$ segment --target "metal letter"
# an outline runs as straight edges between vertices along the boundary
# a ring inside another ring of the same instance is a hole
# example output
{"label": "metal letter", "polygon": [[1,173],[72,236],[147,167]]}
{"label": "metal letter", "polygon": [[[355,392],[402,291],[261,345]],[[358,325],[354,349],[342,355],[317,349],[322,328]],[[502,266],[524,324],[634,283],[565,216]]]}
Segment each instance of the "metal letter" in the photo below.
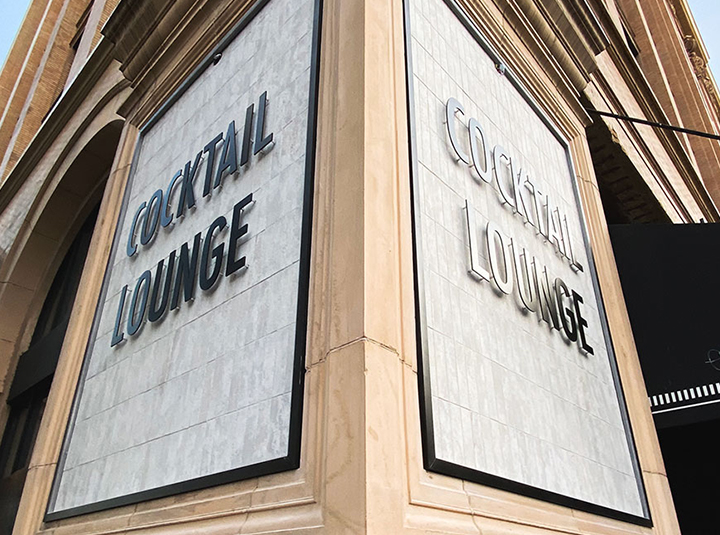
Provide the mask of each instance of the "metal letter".
{"label": "metal letter", "polygon": [[564,250],[564,245],[562,241],[562,237],[558,219],[556,222],[556,211],[553,206],[550,196],[546,195],[546,223],[548,241],[555,247],[558,252],[562,254]]}
{"label": "metal letter", "polygon": [[[468,127],[470,138],[470,144],[472,164],[478,176],[485,182],[490,184],[492,180],[491,155],[490,149],[483,129],[479,122],[475,118],[471,118],[469,122]],[[483,148],[482,153],[478,151],[477,143],[478,137],[481,139]],[[481,154],[483,161],[481,166],[480,159]]]}
{"label": "metal letter", "polygon": [[182,171],[179,169],[173,177],[170,182],[163,198],[162,208],[160,214],[160,222],[162,227],[164,228],[171,224],[174,218],[173,214],[169,212],[169,206],[171,201],[171,197],[174,191],[175,186],[182,176]]}
{"label": "metal letter", "polygon": [[121,291],[120,300],[115,321],[112,339],[111,340],[111,348],[119,344],[124,341],[124,333],[121,326],[122,322],[122,318],[124,306],[128,287],[126,284]]}
{"label": "metal letter", "polygon": [[540,318],[558,331],[561,328],[557,304],[555,297],[555,293],[551,290],[546,267],[543,267],[542,275],[537,274],[537,266],[533,260],[533,267],[538,283],[538,291],[541,313]]}
{"label": "metal letter", "polygon": [[163,285],[162,294],[159,300],[159,307],[158,304],[158,295],[160,291],[161,281],[161,276],[164,266],[164,259],[158,263],[154,279],[150,302],[150,307],[148,313],[148,319],[151,323],[161,320],[167,310],[172,280],[174,271],[176,252],[174,251],[169,255],[168,266],[165,275],[165,281]]}
{"label": "metal letter", "polygon": [[[211,289],[217,281],[221,271],[223,255],[224,255],[224,242],[212,249],[212,253],[210,256],[210,249],[212,244],[215,231],[222,232],[227,225],[226,217],[220,216],[211,224],[206,234],[203,246],[201,261],[199,284],[202,291],[207,291]],[[213,269],[209,276],[207,273],[208,264],[211,257],[214,262]]]}
{"label": "metal letter", "polygon": [[[493,222],[488,222],[487,227],[487,244],[489,256],[491,272],[494,280],[498,288],[507,295],[511,294],[513,287],[513,283],[512,268],[507,256],[508,250],[505,237],[497,226]],[[502,255],[502,266],[500,265],[501,261],[499,255]]]}
{"label": "metal letter", "polygon": [[132,257],[137,251],[137,246],[134,242],[137,227],[137,223],[140,215],[146,207],[146,202],[143,202],[137,210],[133,219],[129,233],[126,249],[127,256]]}
{"label": "metal letter", "polygon": [[253,202],[253,197],[251,193],[234,206],[232,222],[230,229],[230,236],[228,244],[228,254],[226,270],[226,277],[246,266],[246,256],[236,259],[238,242],[248,231],[248,224],[240,226],[243,208],[247,206]]}
{"label": "metal letter", "polygon": [[537,312],[538,302],[538,294],[537,283],[528,261],[528,254],[526,250],[518,245],[511,238],[511,246],[513,250],[514,263],[519,295],[524,306],[529,312]]}
{"label": "metal letter", "polygon": [[470,266],[469,273],[474,276],[480,279],[490,281],[491,277],[487,270],[480,265],[480,249],[477,240],[477,235],[478,227],[476,221],[475,212],[469,200],[465,200],[465,210],[468,237],[470,261]]}
{"label": "metal letter", "polygon": [[266,91],[260,96],[257,118],[255,135],[254,154],[255,155],[273,143],[273,132],[266,136],[264,136],[266,113],[268,100]]}
{"label": "metal letter", "polygon": [[175,310],[179,306],[180,294],[182,288],[185,302],[192,300],[194,297],[198,258],[201,242],[201,232],[195,235],[193,243],[192,256],[190,256],[188,242],[184,243],[181,247],[179,256],[177,273],[173,290],[173,295],[171,303],[171,310]]}
{"label": "metal letter", "polygon": [[508,190],[508,181],[505,180],[502,175],[501,168],[506,167],[510,176],[510,182],[513,182],[511,162],[509,157],[503,147],[499,145],[496,145],[493,150],[493,161],[495,178],[502,197],[506,203],[515,209],[514,196],[512,192]]}
{"label": "metal letter", "polygon": [[[152,276],[150,270],[145,270],[138,280],[135,287],[129,311],[127,329],[130,336],[137,334],[144,322],[147,305],[150,284]],[[140,306],[138,312],[138,297],[140,297]]]}
{"label": "metal letter", "polygon": [[[543,211],[541,198],[543,195],[541,191],[533,185],[534,189],[534,202],[536,210],[537,218],[537,229],[539,233],[548,238],[548,229],[543,227]],[[548,203],[545,203],[546,208]]]}
{"label": "metal letter", "polygon": [[513,186],[515,206],[516,211],[520,215],[524,222],[528,222],[530,218],[529,217],[527,207],[522,192],[525,189],[524,186],[527,180],[527,172],[522,168],[515,174],[514,161],[511,161],[511,170],[513,178]]}
{"label": "metal letter", "polygon": [[233,174],[238,170],[237,158],[235,122],[231,121],[228,127],[220,163],[217,170],[214,183],[213,188],[219,187],[224,173]]}
{"label": "metal letter", "polygon": [[[532,197],[532,203],[531,207],[534,206],[537,210],[537,204],[535,198],[536,189],[530,177],[526,175],[524,185],[526,190],[530,192]],[[531,212],[530,210],[527,211],[528,221],[531,226],[535,227],[538,232],[540,232],[540,223],[539,214],[536,214],[535,217],[531,217]]]}
{"label": "metal letter", "polygon": [[180,216],[184,215],[185,208],[191,208],[195,206],[194,183],[195,177],[203,151],[199,151],[192,165],[190,161],[187,162],[184,169],[182,185],[180,197],[178,205],[177,215]]}
{"label": "metal letter", "polygon": [[459,159],[460,160],[469,165],[471,162],[470,158],[461,147],[458,140],[456,130],[456,113],[459,112],[464,116],[465,114],[463,106],[454,97],[447,100],[446,109],[446,125],[450,141],[453,148]]}
{"label": "metal letter", "polygon": [[572,290],[572,296],[574,303],[575,313],[577,322],[581,348],[589,354],[594,354],[594,350],[587,342],[585,332],[585,328],[589,326],[586,320],[582,315],[580,309],[580,305],[584,302],[582,297],[576,292]]}
{"label": "metal letter", "polygon": [[147,211],[144,224],[141,230],[141,245],[147,245],[151,241],[155,234],[159,221],[161,212],[161,208],[163,204],[163,190],[158,188],[151,197],[147,207]]}
{"label": "metal letter", "polygon": [[211,193],[211,185],[215,159],[216,145],[223,140],[223,134],[221,132],[204,147],[204,152],[208,153],[208,158],[204,183],[203,190],[203,197],[205,197]]}
{"label": "metal letter", "polygon": [[558,277],[555,281],[555,291],[561,323],[565,334],[569,341],[573,342],[577,341],[578,335],[578,330],[575,317],[573,310],[564,306],[563,297],[571,298],[571,294],[563,280]]}
{"label": "metal letter", "polygon": [[249,162],[251,149],[252,137],[252,126],[254,111],[254,104],[252,104],[247,108],[243,135],[243,140],[241,154],[240,166],[244,166]]}

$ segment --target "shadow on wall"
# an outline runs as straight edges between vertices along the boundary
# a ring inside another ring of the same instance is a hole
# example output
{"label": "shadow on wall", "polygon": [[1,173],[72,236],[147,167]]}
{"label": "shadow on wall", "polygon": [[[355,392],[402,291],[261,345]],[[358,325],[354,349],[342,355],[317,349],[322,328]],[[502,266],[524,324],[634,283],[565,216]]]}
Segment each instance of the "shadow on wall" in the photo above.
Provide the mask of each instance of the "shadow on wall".
{"label": "shadow on wall", "polygon": [[[42,196],[50,196],[24,244],[20,245],[22,233],[15,239],[21,250],[10,254],[0,268],[0,297],[0,341],[0,379],[2,386],[0,390],[0,423],[4,428],[0,445],[0,521],[0,535],[11,533],[48,395],[92,235],[99,205],[117,148],[124,123],[119,120],[107,124],[83,148],[53,191],[43,191],[31,202],[42,207]],[[31,209],[26,221],[33,221],[34,215]]]}

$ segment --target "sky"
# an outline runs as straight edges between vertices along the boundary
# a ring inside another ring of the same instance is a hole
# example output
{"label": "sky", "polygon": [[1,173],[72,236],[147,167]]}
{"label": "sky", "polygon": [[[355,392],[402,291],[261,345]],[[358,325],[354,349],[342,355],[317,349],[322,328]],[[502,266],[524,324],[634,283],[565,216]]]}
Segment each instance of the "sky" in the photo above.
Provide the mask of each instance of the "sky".
{"label": "sky", "polygon": [[[716,79],[720,84],[720,32],[717,31],[720,26],[720,0],[688,0],[710,56],[710,67]],[[0,0],[0,63],[4,65],[5,59],[30,2],[29,0]]]}
{"label": "sky", "polygon": [[24,17],[28,6],[30,2],[29,0],[0,0],[0,64],[4,65],[6,57]]}
{"label": "sky", "polygon": [[717,31],[720,26],[720,0],[688,0],[690,6],[704,42],[707,48],[710,59],[710,68],[717,82],[720,83],[720,33]]}

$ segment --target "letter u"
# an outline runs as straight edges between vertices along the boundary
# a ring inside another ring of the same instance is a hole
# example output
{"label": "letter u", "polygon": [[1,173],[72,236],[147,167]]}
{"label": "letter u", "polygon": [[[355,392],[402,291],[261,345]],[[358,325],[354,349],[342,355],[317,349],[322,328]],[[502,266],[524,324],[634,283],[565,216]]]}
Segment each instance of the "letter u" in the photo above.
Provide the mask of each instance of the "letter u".
{"label": "letter u", "polygon": [[166,313],[170,293],[170,289],[174,272],[175,258],[176,253],[174,250],[170,255],[168,261],[168,265],[164,282],[161,296],[159,296],[161,281],[161,277],[164,266],[164,259],[159,262],[156,269],[151,297],[150,306],[148,313],[148,321],[155,322],[161,319]]}

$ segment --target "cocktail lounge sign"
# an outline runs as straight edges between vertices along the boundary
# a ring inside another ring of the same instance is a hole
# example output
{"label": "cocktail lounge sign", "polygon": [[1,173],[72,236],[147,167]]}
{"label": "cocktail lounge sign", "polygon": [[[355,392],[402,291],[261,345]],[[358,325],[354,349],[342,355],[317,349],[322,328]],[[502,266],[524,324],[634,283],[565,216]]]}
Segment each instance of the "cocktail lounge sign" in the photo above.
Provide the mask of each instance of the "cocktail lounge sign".
{"label": "cocktail lounge sign", "polygon": [[487,43],[462,6],[453,0],[405,0],[408,47],[408,67],[415,268],[417,285],[416,308],[424,463],[428,470],[508,490],[578,509],[648,525],[648,512],[619,383],[592,256],[587,244],[585,224],[567,141],[519,82]]}
{"label": "cocktail lounge sign", "polygon": [[[469,257],[469,272],[478,279],[493,283],[496,288],[505,295],[511,295],[515,289],[524,310],[535,314],[554,329],[562,332],[568,341],[576,343],[585,354],[594,354],[585,332],[589,325],[582,312],[584,299],[578,292],[570,288],[561,277],[553,277],[541,260],[532,255],[516,238],[507,236],[495,222],[488,221],[485,228],[485,241],[490,267],[482,265],[475,210],[470,200],[465,200],[465,213],[468,231]],[[491,152],[489,141],[481,124],[476,118],[470,118],[464,128],[471,154],[466,152],[457,136],[460,122],[457,117],[465,115],[464,107],[456,98],[450,98],[446,105],[446,122],[449,140],[457,158],[469,166],[473,177],[480,187],[495,185],[499,201],[510,208],[515,216],[536,230],[536,235],[544,244],[554,247],[556,253],[568,263],[574,271],[582,271],[583,267],[577,258],[567,216],[540,187],[540,181],[529,175],[501,145],[495,145]]]}
{"label": "cocktail lounge sign", "polygon": [[255,0],[240,19],[140,129],[100,297],[88,342],[76,397],[50,499],[47,520],[54,520],[292,469],[299,467],[307,320],[315,142],[320,0]]}
{"label": "cocktail lounge sign", "polygon": [[[113,333],[110,344],[116,346],[125,340],[125,327],[129,336],[137,336],[146,320],[151,323],[160,322],[168,311],[178,310],[182,299],[185,303],[195,298],[197,285],[202,292],[210,291],[223,274],[226,278],[247,266],[246,257],[239,254],[241,239],[248,234],[248,225],[243,223],[243,211],[254,202],[252,192],[234,205],[227,241],[216,244],[217,237],[228,229],[228,219],[222,215],[218,216],[206,231],[195,234],[192,240],[184,243],[178,251],[172,251],[167,259],[159,260],[153,273],[150,269],[144,271],[136,282],[127,308],[128,284],[122,288]],[[166,188],[156,190],[148,200],[141,203],[135,212],[128,234],[125,251],[128,257],[137,257],[139,249],[150,248],[158,231],[172,232],[175,219],[192,213],[197,206],[195,185],[201,163],[206,161],[201,197],[207,197],[220,188],[227,177],[235,175],[250,162],[251,155],[256,156],[272,149],[275,143],[273,132],[265,134],[265,125],[268,96],[266,91],[260,96],[257,115],[252,104],[247,109],[243,132],[236,132],[235,121],[231,121],[224,136],[221,132],[198,151],[193,161],[189,161],[172,176]],[[238,137],[242,139],[240,158],[237,149]],[[173,198],[178,187],[177,203],[173,212]],[[227,250],[227,262],[223,272],[222,267]]]}

